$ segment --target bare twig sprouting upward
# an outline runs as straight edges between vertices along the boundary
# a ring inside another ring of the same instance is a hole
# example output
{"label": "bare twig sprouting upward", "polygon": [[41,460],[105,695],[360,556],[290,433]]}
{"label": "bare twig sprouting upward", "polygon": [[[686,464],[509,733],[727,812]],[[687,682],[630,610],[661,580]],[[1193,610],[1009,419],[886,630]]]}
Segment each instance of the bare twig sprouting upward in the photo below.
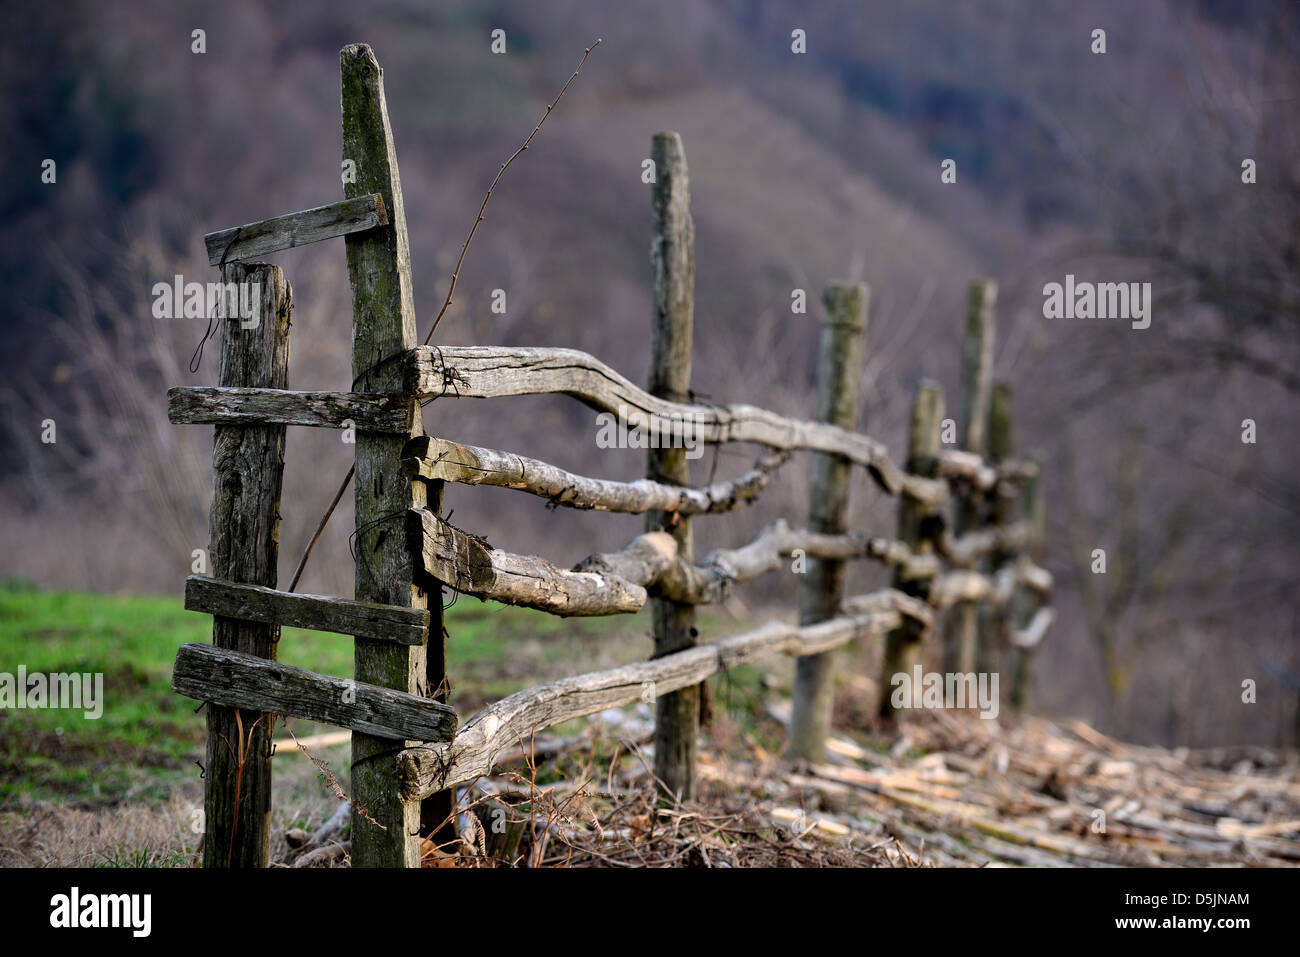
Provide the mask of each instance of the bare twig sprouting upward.
{"label": "bare twig sprouting upward", "polygon": [[521,153],[527,150],[532,140],[553,110],[564,96],[572,80],[577,77],[591,51],[603,41],[599,37],[591,46],[585,49],[584,54],[573,74],[569,77],[554,101],[548,105],[545,112],[534,129],[523,143],[500,167],[482,202],[475,221],[470,230],[450,279],[450,283],[447,296],[424,342],[428,345],[443,317],[452,303],[455,288],[466,253],[479,225],[483,220],[486,207],[505,171]]}
{"label": "bare twig sprouting upward", "polygon": [[[553,102],[548,105],[545,113],[524,142],[500,167],[482,202],[475,221],[470,230],[451,277],[447,296],[424,342],[428,345],[441,320],[452,303],[455,288],[466,253],[479,225],[483,221],[485,209],[496,187],[505,171],[522,152],[528,149],[531,142],[547,118],[563,97],[573,79],[577,77],[591,51],[602,42],[602,38],[598,38],[591,46],[586,48],[578,66],[566,82]],[[329,506],[321,519],[298,564],[288,591],[294,591],[315,546],[341,498],[355,474],[355,463],[349,470]]]}
{"label": "bare twig sprouting upward", "polygon": [[355,462],[349,469],[329,506],[319,522],[316,530],[299,561],[288,589],[292,593],[296,588],[311,553],[343,495],[355,474]]}

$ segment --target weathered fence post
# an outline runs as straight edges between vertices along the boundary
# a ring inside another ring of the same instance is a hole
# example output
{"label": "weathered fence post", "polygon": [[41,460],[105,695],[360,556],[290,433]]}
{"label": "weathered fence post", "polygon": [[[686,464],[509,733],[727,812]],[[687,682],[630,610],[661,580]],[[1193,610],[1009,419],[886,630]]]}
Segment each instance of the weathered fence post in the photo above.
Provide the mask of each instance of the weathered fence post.
{"label": "weathered fence post", "polygon": [[[210,557],[213,576],[224,581],[273,587],[277,585],[278,539],[286,427],[282,425],[215,426],[214,453],[214,491],[210,512]],[[275,716],[241,711],[208,702],[205,771],[205,829],[203,857],[204,867],[265,867],[268,860],[271,802],[271,732]],[[292,302],[291,289],[279,267],[265,264],[231,263],[222,268],[224,312],[219,383],[220,387],[288,388],[288,341]],[[213,616],[213,646],[275,659],[278,626]],[[255,303],[257,324],[240,316],[241,286],[250,289],[246,302]]]}
{"label": "weathered fence post", "polygon": [[[859,390],[864,356],[869,294],[866,284],[830,284],[824,295],[826,314],[822,330],[818,370],[818,419],[851,430],[857,427]],[[798,657],[792,696],[792,713],[788,757],[815,762],[823,761],[832,708],[834,651]],[[818,452],[811,459],[810,531],[842,535],[847,529],[847,510],[852,467],[847,458]],[[846,564],[839,560],[807,559],[808,566],[799,588],[799,623],[804,626],[837,616],[843,598]]]}
{"label": "weathered fence post", "polygon": [[[977,667],[982,673],[1001,673],[1009,661],[1009,629],[1014,625],[1014,613],[1010,606],[996,606],[991,604],[985,608],[980,627],[981,641],[977,653]],[[1013,452],[1011,390],[1007,384],[1000,383],[993,385],[990,400],[986,438],[987,450],[986,462],[995,467],[1011,458]],[[1008,494],[1002,483],[998,481],[988,495],[985,523],[990,528],[1004,529],[1013,523],[1020,498],[1017,494]],[[1011,557],[1011,552],[997,547],[988,557],[986,571],[993,576]]]}
{"label": "weathered fence post", "polygon": [[[1022,518],[1030,524],[1029,556],[1036,562],[1040,562],[1045,535],[1045,506],[1042,491],[1042,476],[1040,468],[1022,487]],[[1014,711],[1024,711],[1029,707],[1031,688],[1031,671],[1034,649],[1015,646],[1012,652],[1012,684],[1011,701]],[[1014,627],[1021,628],[1028,624],[1031,619],[1036,602],[1022,591],[1018,594],[1014,607]]]}
{"label": "weathered fence post", "polygon": [[[944,399],[941,387],[935,382],[921,382],[911,412],[906,470],[911,474],[929,477],[935,475],[940,444],[941,422],[944,416]],[[883,718],[892,715],[891,682],[894,675],[909,672],[920,659],[922,630],[916,620],[905,618],[902,625],[887,634],[881,671],[879,712]],[[930,553],[932,545],[930,538],[922,532],[923,520],[934,513],[934,508],[924,506],[903,495],[899,504],[898,539],[918,554]],[[910,574],[905,566],[899,565],[894,570],[891,586],[922,600],[927,599],[934,579]]]}
{"label": "weathered fence post", "polygon": [[[663,131],[652,138],[652,154],[656,175],[652,193],[654,235],[651,248],[655,307],[648,389],[653,396],[679,402],[690,401],[694,266],[694,227],[690,212],[688,172],[680,135]],[[655,774],[669,794],[687,800],[694,796],[696,752],[700,717],[700,686],[695,685],[656,697]],[[655,658],[695,645],[696,634],[694,606],[657,599],[651,601]],[[691,482],[685,448],[649,448],[647,478],[686,486]],[[678,555],[689,563],[693,550],[690,521],[674,513],[652,512],[647,515],[647,530],[667,529],[677,542]]]}
{"label": "weathered fence post", "polygon": [[[417,344],[408,241],[397,161],[386,107],[381,70],[370,47],[356,43],[341,50],[343,158],[355,164],[355,178],[344,182],[345,197],[381,193],[391,224],[345,237],[353,300],[353,389],[370,393],[397,393],[403,390],[402,364],[395,358]],[[355,440],[356,599],[406,607],[427,608],[427,598],[415,586],[402,528],[407,508],[426,506],[425,486],[404,476],[399,457],[407,437],[424,432],[419,402],[412,401],[409,436],[356,431]],[[353,866],[419,866],[420,803],[401,801],[396,787],[395,758],[403,743],[353,731],[352,740],[352,800],[351,855]],[[355,637],[355,680],[417,694],[430,694],[426,648]],[[441,644],[441,620],[429,622],[430,642]]]}
{"label": "weathered fence post", "polygon": [[[994,349],[994,324],[993,309],[996,297],[996,284],[990,280],[974,282],[970,289],[963,341],[961,446],[967,451],[982,455],[984,451],[988,412],[990,406]],[[979,610],[974,602],[962,601],[954,608],[947,624],[945,647],[945,671],[968,673],[975,671],[979,633]],[[954,531],[956,535],[975,530],[981,523],[981,497],[973,490],[969,490],[955,504]]]}

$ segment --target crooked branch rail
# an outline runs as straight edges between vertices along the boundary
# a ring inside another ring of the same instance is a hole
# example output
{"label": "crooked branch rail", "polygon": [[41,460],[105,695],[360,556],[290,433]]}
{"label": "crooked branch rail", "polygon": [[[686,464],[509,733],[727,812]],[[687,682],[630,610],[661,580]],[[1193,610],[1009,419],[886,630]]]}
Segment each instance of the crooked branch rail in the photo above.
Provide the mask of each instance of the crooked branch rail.
{"label": "crooked branch rail", "polygon": [[[854,640],[888,636],[881,685],[925,647],[946,612],[989,626],[981,637],[991,653],[1013,655],[1017,682],[1028,680],[1028,657],[1052,623],[1051,576],[1030,557],[1042,542],[1039,468],[1009,456],[1009,393],[986,380],[991,352],[991,293],[974,295],[968,334],[963,433],[973,444],[990,435],[991,456],[939,446],[942,391],[926,383],[917,395],[905,468],[893,462],[884,444],[856,430],[856,388],[864,358],[868,289],[834,284],[827,292],[816,422],[749,406],[689,403],[694,241],[684,152],[676,133],[654,137],[655,307],[650,387],[643,390],[588,353],[559,348],[417,347],[404,211],[380,68],[368,47],[351,45],[341,53],[345,151],[365,173],[343,202],[211,234],[208,253],[228,281],[263,281],[269,323],[224,322],[221,385],[169,390],[171,422],[217,425],[216,486],[211,522],[215,575],[187,579],[185,606],[214,615],[214,644],[181,647],[172,677],[175,691],[210,702],[205,865],[265,865],[270,791],[269,729],[279,715],[324,721],[353,730],[352,862],[357,866],[418,864],[420,836],[445,836],[456,786],[492,771],[495,761],[547,726],[642,699],[656,701],[655,773],[675,797],[691,797],[702,681],[739,665],[780,655],[798,658],[791,754],[816,755],[827,733],[834,650]],[[656,652],[651,660],[537,685],[488,706],[460,725],[446,701],[441,595],[443,589],[566,616],[628,614],[652,606]],[[646,480],[621,482],[579,475],[537,459],[424,434],[421,400],[563,394],[678,447],[651,449]],[[275,558],[284,434],[287,425],[355,429],[358,563],[355,600],[278,591]],[[338,236],[345,239],[353,291],[355,392],[295,392],[287,388],[289,286],[275,267],[231,261]],[[647,515],[647,531],[620,549],[590,555],[569,568],[504,550],[450,524],[439,512],[445,483],[512,489],[565,508]],[[693,557],[689,519],[709,520],[757,499],[796,450],[814,454],[813,500],[807,529],[776,520],[746,544]],[[694,607],[724,601],[732,588],[783,569],[789,560],[813,567],[800,591],[800,624],[771,622],[739,635],[696,643]],[[356,680],[315,674],[273,660],[281,625],[353,635]],[[864,467],[880,488],[901,501],[897,539],[856,531],[850,517],[848,473]],[[749,471],[695,488],[680,446],[689,443],[751,443],[766,447]],[[892,570],[894,588],[842,599],[845,562],[877,561]],[[951,507],[958,520],[954,535],[942,514]]]}
{"label": "crooked branch rail", "polygon": [[789,418],[749,405],[710,406],[666,401],[650,395],[594,357],[578,350],[557,348],[421,347],[408,359],[407,388],[421,399],[451,395],[467,398],[490,398],[558,393],[573,396],[594,409],[621,416],[629,429],[642,429],[678,441],[709,443],[751,442],[779,450],[807,450],[834,453],[866,468],[884,491],[894,495],[902,493],[931,504],[943,503],[949,493],[944,483],[903,473],[890,458],[884,445],[867,436],[822,423]]}
{"label": "crooked branch rail", "polygon": [[531,458],[497,450],[461,445],[429,436],[420,436],[408,443],[403,453],[403,464],[409,477],[518,489],[546,499],[553,505],[579,509],[639,514],[657,510],[687,515],[724,512],[756,499],[778,467],[789,457],[786,453],[769,454],[760,458],[753,468],[736,479],[693,489],[647,480],[620,482],[584,477]]}
{"label": "crooked branch rail", "polygon": [[779,654],[798,656],[828,651],[852,640],[896,627],[906,614],[929,624],[930,610],[899,592],[884,591],[850,600],[842,615],[804,627],[773,621],[749,632],[720,639],[649,661],[554,681],[519,692],[475,714],[449,745],[428,744],[405,750],[398,757],[398,787],[405,798],[414,799],[492,772],[494,757],[515,748],[538,730],[605,709],[642,700],[649,689],[656,696],[701,683],[713,674]]}
{"label": "crooked branch rail", "polygon": [[[407,536],[418,583],[433,587],[446,583],[462,594],[565,616],[602,616],[638,612],[652,595],[692,606],[724,602],[731,585],[752,580],[781,567],[782,559],[798,552],[809,558],[843,561],[870,558],[902,568],[908,577],[935,577],[941,567],[933,555],[915,554],[901,542],[854,533],[838,535],[791,529],[780,519],[744,547],[712,551],[698,567],[682,560],[672,537],[661,531],[643,534],[619,551],[590,555],[566,571],[539,557],[512,554],[492,547],[421,508],[407,513]],[[1050,575],[1028,562],[999,573],[997,578],[971,571],[954,571],[938,578],[932,603],[944,608],[956,601],[990,599],[1005,604],[1016,584],[1044,592],[1050,590]],[[979,540],[951,542],[948,548],[970,556],[1022,536],[981,535]]]}

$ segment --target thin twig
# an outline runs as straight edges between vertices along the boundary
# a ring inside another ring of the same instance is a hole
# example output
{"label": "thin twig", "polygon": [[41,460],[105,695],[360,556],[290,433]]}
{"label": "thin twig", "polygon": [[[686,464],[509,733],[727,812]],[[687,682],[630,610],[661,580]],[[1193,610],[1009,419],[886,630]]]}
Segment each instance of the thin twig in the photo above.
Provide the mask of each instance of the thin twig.
{"label": "thin twig", "polygon": [[[505,171],[522,152],[528,149],[529,145],[551,112],[564,96],[572,80],[577,77],[591,51],[602,42],[604,38],[598,38],[590,47],[586,48],[577,68],[564,85],[553,103],[548,105],[545,114],[521,146],[500,168],[484,198],[475,221],[470,230],[450,279],[448,294],[424,342],[427,346],[443,317],[452,303],[455,287],[469,246],[479,225],[483,221],[485,209],[496,187]],[[288,590],[292,592],[297,584],[313,549],[355,473],[354,463],[338,490],[331,504],[320,521],[315,534],[305,549]]]}
{"label": "thin twig", "polygon": [[387,826],[377,821],[363,804],[349,796],[328,764],[311,753],[296,736],[286,720],[285,727],[299,749],[316,767],[321,774],[330,790],[342,801],[351,801],[353,810],[369,822],[382,830],[387,831]]}
{"label": "thin twig", "polygon": [[590,47],[586,48],[578,66],[566,82],[554,102],[548,105],[544,114],[522,145],[501,165],[481,204],[477,217],[464,243],[456,266],[450,278],[450,285],[446,299],[423,344],[428,345],[443,317],[452,303],[457,280],[469,246],[479,225],[484,220],[484,212],[493,192],[506,170],[521,153],[527,150],[533,138],[541,128],[546,119],[565,94],[572,80],[577,77],[591,51],[603,41],[599,37]]}
{"label": "thin twig", "polygon": [[234,812],[228,852],[227,867],[232,867],[240,819],[240,807],[243,779],[248,757],[248,750],[251,746],[252,738],[257,726],[265,715],[260,715],[248,730],[247,741],[245,738],[242,720],[242,712],[237,707],[234,711],[237,732],[238,752],[234,749],[224,734],[219,734],[236,766],[234,797]]}
{"label": "thin twig", "polygon": [[299,561],[288,589],[289,592],[293,592],[298,584],[310,555],[343,495],[355,475],[355,462],[349,469],[343,481],[337,491],[331,503],[322,517],[313,536],[306,547]]}

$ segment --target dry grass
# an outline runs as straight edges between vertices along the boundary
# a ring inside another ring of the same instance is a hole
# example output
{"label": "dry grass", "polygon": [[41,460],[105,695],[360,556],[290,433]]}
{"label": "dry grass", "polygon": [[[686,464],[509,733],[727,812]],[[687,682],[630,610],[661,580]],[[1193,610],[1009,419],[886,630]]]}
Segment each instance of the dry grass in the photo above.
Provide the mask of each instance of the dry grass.
{"label": "dry grass", "polygon": [[175,793],[166,804],[154,806],[143,803],[119,805],[111,808],[87,809],[52,803],[31,804],[0,812],[0,867],[101,867],[188,866],[201,836],[190,830],[195,801]]}
{"label": "dry grass", "polygon": [[[939,712],[907,718],[896,735],[874,742],[881,751],[836,737],[825,764],[790,766],[744,735],[741,748],[725,753],[710,748],[701,756],[699,800],[667,806],[658,800],[646,751],[626,735],[604,761],[596,729],[546,748],[557,753],[542,763],[522,754],[495,777],[477,783],[462,794],[463,806],[499,802],[525,823],[519,844],[501,859],[492,857],[487,833],[472,821],[458,845],[425,848],[425,866],[769,867],[884,866],[1293,866],[1300,861],[1300,768],[1295,755],[1256,749],[1175,752],[1123,745],[1076,721],[1061,727],[1037,718],[1001,725],[968,715]],[[538,785],[538,777],[558,777],[554,784]]]}
{"label": "dry grass", "polygon": [[[172,788],[162,802],[124,800],[112,806],[83,806],[76,803],[14,799],[0,806],[0,867],[191,867],[200,846],[201,828],[195,829],[203,804],[202,782],[195,777]],[[272,803],[272,859],[281,859],[289,852],[284,833],[304,826],[317,826],[329,817],[337,803],[309,761],[292,756],[275,766],[275,792]],[[347,744],[319,750],[336,767],[346,763]]]}

